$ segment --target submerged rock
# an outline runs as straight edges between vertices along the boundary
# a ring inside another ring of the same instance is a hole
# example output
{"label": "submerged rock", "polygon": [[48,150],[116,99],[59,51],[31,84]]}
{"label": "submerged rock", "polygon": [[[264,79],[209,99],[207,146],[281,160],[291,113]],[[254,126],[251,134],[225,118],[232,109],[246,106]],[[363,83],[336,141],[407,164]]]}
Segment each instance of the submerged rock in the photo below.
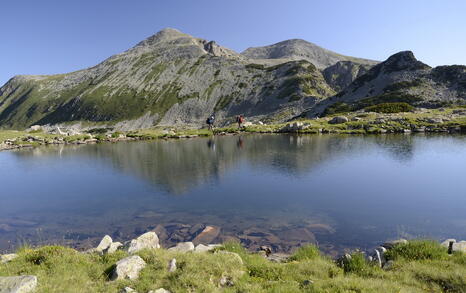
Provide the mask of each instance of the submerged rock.
{"label": "submerged rock", "polygon": [[13,276],[11,277],[0,277],[0,293],[24,293],[33,292],[37,286],[37,276]]}
{"label": "submerged rock", "polygon": [[115,267],[112,273],[111,280],[119,280],[128,279],[133,280],[138,278],[140,272],[146,265],[145,261],[141,257],[134,255],[135,256],[130,256],[123,259],[117,262]]}
{"label": "submerged rock", "polygon": [[195,244],[199,244],[201,243],[205,244],[210,243],[215,239],[217,238],[220,233],[220,227],[212,226],[207,226],[201,233],[194,238],[192,242]]}
{"label": "submerged rock", "polygon": [[144,234],[135,239],[131,240],[130,245],[129,243],[128,253],[133,254],[143,249],[156,249],[160,248],[159,239],[156,233],[154,232],[148,232]]}

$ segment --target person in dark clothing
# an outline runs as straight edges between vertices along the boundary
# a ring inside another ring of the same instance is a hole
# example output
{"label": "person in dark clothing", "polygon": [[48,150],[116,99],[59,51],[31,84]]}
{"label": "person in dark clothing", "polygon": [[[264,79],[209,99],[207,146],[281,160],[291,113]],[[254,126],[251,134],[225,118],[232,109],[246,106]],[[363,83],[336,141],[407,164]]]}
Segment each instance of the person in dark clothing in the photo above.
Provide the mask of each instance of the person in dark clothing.
{"label": "person in dark clothing", "polygon": [[208,128],[209,130],[213,130],[215,119],[215,117],[213,113],[208,119],[207,117],[206,123],[208,124]]}
{"label": "person in dark clothing", "polygon": [[239,115],[236,117],[236,121],[238,125],[238,129],[241,129],[242,125],[244,122],[244,117],[243,115]]}

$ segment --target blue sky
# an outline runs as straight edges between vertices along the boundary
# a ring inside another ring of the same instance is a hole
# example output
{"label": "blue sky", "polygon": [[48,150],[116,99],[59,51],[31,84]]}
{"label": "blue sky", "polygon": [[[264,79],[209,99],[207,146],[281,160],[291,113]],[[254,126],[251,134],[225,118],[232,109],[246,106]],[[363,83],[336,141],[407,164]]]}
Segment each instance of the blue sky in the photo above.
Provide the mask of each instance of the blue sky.
{"label": "blue sky", "polygon": [[95,65],[110,56],[130,48],[143,39],[166,27],[173,27],[189,34],[211,40],[237,51],[242,51],[248,47],[266,45],[292,38],[301,38],[342,54],[379,60],[383,60],[392,54],[402,50],[412,50],[419,59],[433,66],[447,64],[466,64],[466,0],[431,1],[427,0],[398,0],[382,1],[356,0],[350,1],[290,0],[286,1],[266,0],[237,0],[233,1],[211,0],[135,0],[131,1],[109,0],[86,0],[74,1],[52,0],[14,0],[0,3],[0,85],[16,74],[49,74],[69,72]]}

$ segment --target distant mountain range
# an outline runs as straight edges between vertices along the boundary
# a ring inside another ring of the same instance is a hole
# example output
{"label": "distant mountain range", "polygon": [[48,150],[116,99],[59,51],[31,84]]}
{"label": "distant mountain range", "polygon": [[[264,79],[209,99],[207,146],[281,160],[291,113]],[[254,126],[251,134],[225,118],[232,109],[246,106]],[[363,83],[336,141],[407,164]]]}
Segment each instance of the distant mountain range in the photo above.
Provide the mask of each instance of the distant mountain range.
{"label": "distant mountain range", "polygon": [[219,125],[233,122],[236,115],[243,114],[250,120],[260,120],[264,122],[279,122],[289,120],[295,117],[321,115],[329,109],[356,109],[383,102],[403,101],[418,106],[434,107],[454,103],[463,103],[466,98],[466,66],[455,65],[432,68],[416,59],[412,52],[400,52],[382,62],[340,55],[303,40],[289,40],[265,47],[249,48],[241,54],[213,42],[193,37],[177,30],[168,28],[161,31],[122,53],[113,56],[93,67],[66,74],[52,75],[34,75],[15,76],[0,88],[0,128],[25,128],[32,125],[57,124],[106,125],[125,130],[155,126],[174,126],[178,125],[198,127],[204,124],[206,117],[215,112]]}

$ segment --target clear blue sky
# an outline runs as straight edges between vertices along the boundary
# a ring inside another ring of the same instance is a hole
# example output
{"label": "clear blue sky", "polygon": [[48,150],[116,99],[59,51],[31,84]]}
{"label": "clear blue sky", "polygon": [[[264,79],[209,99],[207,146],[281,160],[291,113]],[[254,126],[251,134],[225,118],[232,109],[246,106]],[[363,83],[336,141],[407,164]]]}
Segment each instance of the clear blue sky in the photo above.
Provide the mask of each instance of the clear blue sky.
{"label": "clear blue sky", "polygon": [[379,60],[383,60],[393,53],[403,50],[412,50],[419,59],[433,66],[447,64],[466,64],[466,0],[444,0],[440,1],[420,0],[341,0],[337,1],[323,0],[236,0],[232,1],[214,0],[125,0],[81,0],[77,1],[57,0],[7,0],[0,3],[0,85],[16,74],[48,74],[68,72],[95,65],[110,56],[130,48],[143,39],[166,27],[173,27],[189,34],[211,40],[237,51],[242,51],[248,47],[266,45],[292,38],[301,38],[342,54]]}

